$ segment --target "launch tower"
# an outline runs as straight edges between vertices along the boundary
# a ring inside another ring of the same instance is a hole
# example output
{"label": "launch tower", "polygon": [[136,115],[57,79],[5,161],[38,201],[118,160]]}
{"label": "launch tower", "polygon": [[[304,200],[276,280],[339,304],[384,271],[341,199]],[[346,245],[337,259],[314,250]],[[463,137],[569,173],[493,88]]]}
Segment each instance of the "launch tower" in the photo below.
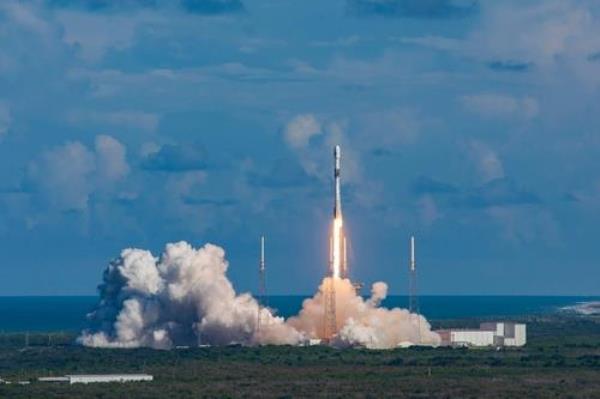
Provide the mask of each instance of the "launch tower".
{"label": "launch tower", "polygon": [[259,272],[259,301],[258,306],[257,325],[257,329],[260,330],[261,324],[262,308],[268,306],[267,302],[266,293],[265,268],[265,237],[261,235],[260,240],[260,249]]}
{"label": "launch tower", "polygon": [[412,313],[418,313],[419,311],[418,301],[417,286],[416,261],[415,263],[415,240],[414,236],[410,236],[410,251],[409,274],[409,311]]}

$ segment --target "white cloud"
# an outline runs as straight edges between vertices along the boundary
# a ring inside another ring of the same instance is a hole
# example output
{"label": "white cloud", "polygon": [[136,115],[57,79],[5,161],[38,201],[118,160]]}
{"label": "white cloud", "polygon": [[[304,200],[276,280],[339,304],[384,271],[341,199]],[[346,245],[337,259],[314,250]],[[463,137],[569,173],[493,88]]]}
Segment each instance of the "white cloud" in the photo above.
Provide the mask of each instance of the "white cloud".
{"label": "white cloud", "polygon": [[[358,153],[354,149],[346,133],[346,122],[335,120],[320,122],[312,114],[297,115],[289,121],[284,130],[285,141],[297,156],[302,167],[308,175],[316,177],[324,181],[329,178],[330,174],[323,166],[331,162],[333,147],[339,144],[342,148],[342,155],[344,182],[359,182],[362,176],[359,157]],[[323,135],[321,140],[310,140],[319,135]]]}
{"label": "white cloud", "polygon": [[546,209],[527,207],[513,207],[509,208],[505,207],[493,207],[486,210],[490,217],[500,226],[502,236],[507,240],[516,243],[525,243],[534,241],[539,239],[556,245],[560,240],[560,230],[557,222],[551,212]]}
{"label": "white cloud", "polygon": [[462,40],[440,36],[426,35],[427,36],[410,37],[392,38],[392,40],[402,43],[407,44],[412,44],[431,48],[436,50],[451,51],[457,51],[461,49],[464,44]]}
{"label": "white cloud", "polygon": [[284,133],[286,141],[290,147],[297,149],[304,148],[308,145],[311,138],[317,135],[322,134],[321,125],[313,115],[309,114],[302,115],[299,115],[295,117],[286,125]]}
{"label": "white cloud", "polygon": [[312,46],[319,47],[349,47],[358,44],[361,40],[360,36],[356,35],[351,35],[351,36],[336,38],[338,39],[329,40],[315,41],[311,43]]}
{"label": "white cloud", "polygon": [[418,209],[419,217],[424,226],[428,227],[432,225],[436,220],[438,220],[441,216],[435,201],[431,195],[424,195],[418,199],[417,204]]}
{"label": "white cloud", "polygon": [[108,182],[113,182],[121,180],[123,178],[129,173],[130,169],[126,159],[126,148],[118,141],[111,136],[103,135],[96,136],[95,144],[97,171],[99,181]]}
{"label": "white cloud", "polygon": [[370,149],[383,148],[394,150],[404,145],[414,143],[419,136],[421,129],[421,122],[418,117],[417,112],[409,108],[396,107],[394,108],[366,113],[358,117],[358,124],[360,130],[358,134],[365,147]]}
{"label": "white cloud", "polygon": [[158,127],[160,119],[158,115],[148,112],[128,110],[121,111],[103,112],[84,110],[77,110],[69,112],[68,116],[69,122],[75,125],[89,126],[90,123],[104,125],[108,126],[125,127],[142,130],[148,132],[154,132]]}
{"label": "white cloud", "polygon": [[510,4],[500,3],[485,7],[481,24],[482,29],[469,38],[481,53],[504,59],[520,59],[531,60],[539,64],[548,65],[559,61],[557,57],[566,56],[572,56],[583,51],[586,54],[600,43],[598,36],[599,30],[593,14],[585,2],[551,0],[526,4],[520,4],[519,8]]}
{"label": "white cloud", "polygon": [[580,83],[600,83],[600,77],[595,66],[588,62],[588,56],[600,50],[600,23],[594,2],[584,2],[573,0],[546,0],[537,2],[519,2],[518,7],[508,2],[491,2],[482,8],[482,14],[480,26],[472,32],[466,40],[464,53],[486,62],[501,60],[515,60],[532,64],[536,72],[535,78],[553,84],[557,81],[564,81],[567,76],[576,78]]}
{"label": "white cloud", "polygon": [[23,29],[41,36],[48,36],[52,30],[49,24],[37,14],[36,10],[31,6],[22,2],[14,1],[3,1],[0,5],[0,13],[4,13],[8,17],[9,21]]}
{"label": "white cloud", "polygon": [[64,31],[63,39],[65,43],[78,48],[81,56],[85,61],[92,62],[99,61],[109,50],[124,50],[134,45],[137,29],[144,24],[149,24],[160,21],[159,14],[146,12],[138,12],[134,14],[121,15],[113,13],[95,13],[65,10],[56,13],[57,21],[62,27]]}
{"label": "white cloud", "polygon": [[9,106],[5,103],[1,101],[0,102],[0,140],[1,140],[3,136],[7,134],[11,123],[12,121],[11,114]]}
{"label": "white cloud", "polygon": [[29,176],[36,184],[39,190],[51,206],[63,210],[83,210],[87,208],[89,196],[93,189],[92,176],[95,169],[95,155],[79,142],[69,142],[61,146],[47,151],[36,161],[29,165]]}
{"label": "white cloud", "polygon": [[125,149],[121,143],[109,136],[97,136],[94,152],[80,142],[68,142],[64,145],[53,148],[45,152],[37,159],[29,163],[28,172],[28,177],[42,197],[50,207],[63,211],[75,210],[80,211],[87,209],[90,196],[96,189],[109,187],[124,178],[130,170],[125,159]]}
{"label": "white cloud", "polygon": [[485,144],[479,141],[471,141],[468,146],[469,154],[474,162],[481,179],[485,182],[504,177],[505,175],[503,165],[495,151],[493,150]]}
{"label": "white cloud", "polygon": [[506,95],[491,93],[477,94],[464,96],[460,99],[463,106],[468,110],[484,117],[514,118],[531,119],[538,115],[539,109],[538,101],[530,97],[519,98]]}

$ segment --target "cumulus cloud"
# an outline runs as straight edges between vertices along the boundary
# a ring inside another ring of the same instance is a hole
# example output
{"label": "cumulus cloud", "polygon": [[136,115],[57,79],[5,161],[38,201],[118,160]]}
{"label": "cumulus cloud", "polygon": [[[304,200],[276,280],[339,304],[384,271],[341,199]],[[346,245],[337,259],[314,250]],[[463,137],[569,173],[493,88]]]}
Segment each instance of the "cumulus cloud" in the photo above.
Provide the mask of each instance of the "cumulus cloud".
{"label": "cumulus cloud", "polygon": [[0,102],[0,141],[8,132],[9,128],[11,124],[11,114],[9,106],[5,103],[1,101]]}
{"label": "cumulus cloud", "polygon": [[504,118],[514,118],[531,119],[538,115],[539,111],[539,106],[537,100],[531,97],[526,96],[521,98],[505,95],[490,93],[470,95],[461,97],[461,103],[467,110],[489,118],[497,117]]}
{"label": "cumulus cloud", "polygon": [[159,148],[149,152],[143,160],[141,165],[143,169],[151,171],[178,172],[183,172],[199,170],[203,170],[207,168],[207,157],[205,148],[201,145],[196,143],[188,143],[186,144],[166,144]]}
{"label": "cumulus cloud", "polygon": [[124,127],[138,129],[147,132],[154,132],[158,127],[160,119],[158,115],[151,113],[139,111],[123,111],[105,112],[76,110],[68,113],[68,121],[76,125],[89,126],[90,123],[95,124],[105,125],[109,127]]}
{"label": "cumulus cloud", "polygon": [[357,117],[360,138],[366,147],[377,148],[385,148],[394,151],[405,145],[412,144],[418,139],[422,129],[422,123],[417,112],[409,108],[396,107],[365,113]]}
{"label": "cumulus cloud", "polygon": [[126,151],[124,146],[114,138],[102,135],[97,137],[94,150],[90,150],[80,142],[69,142],[46,151],[37,159],[31,162],[28,167],[28,177],[34,189],[46,199],[51,207],[64,211],[75,210],[86,210],[90,196],[97,188],[108,187],[124,178],[129,173],[129,167],[126,160]]}
{"label": "cumulus cloud", "polygon": [[110,136],[104,135],[98,135],[95,140],[96,162],[98,177],[99,180],[103,182],[113,182],[121,180],[129,173],[130,169],[126,159],[126,149],[122,143]]}
{"label": "cumulus cloud", "polygon": [[93,153],[80,142],[69,142],[61,146],[47,151],[37,160],[31,163],[28,170],[29,178],[36,183],[36,187],[47,199],[51,206],[64,210],[82,210],[87,208],[89,196],[93,189],[92,175],[95,170],[95,158]]}
{"label": "cumulus cloud", "polygon": [[432,195],[424,195],[419,198],[417,202],[419,217],[424,226],[429,226],[433,224],[433,223],[441,217],[440,212],[436,203]]}
{"label": "cumulus cloud", "polygon": [[[302,309],[297,316],[286,320],[275,315],[271,309],[263,307],[248,293],[237,294],[226,275],[228,265],[223,248],[208,244],[197,250],[184,242],[167,245],[159,259],[146,250],[126,249],[104,270],[103,283],[99,286],[100,301],[96,309],[88,316],[90,324],[77,340],[84,345],[98,347],[138,347],[143,346],[164,349],[177,345],[194,345],[207,344],[216,345],[237,344],[250,345],[273,344],[300,344],[315,338],[324,338],[324,286],[330,283],[326,278],[315,296],[304,301]],[[429,345],[439,345],[439,336],[431,331],[429,324],[421,315],[411,313],[406,310],[381,308],[379,304],[387,296],[387,285],[381,282],[373,284],[371,299],[365,300],[357,295],[349,280],[336,280],[336,311],[339,333],[332,343],[339,346],[357,345],[375,349],[393,348],[405,342]]]}
{"label": "cumulus cloud", "polygon": [[473,161],[480,176],[483,180],[485,182],[504,177],[504,168],[502,163],[495,151],[482,142],[473,140],[468,144],[468,151]]}
{"label": "cumulus cloud", "polygon": [[465,52],[486,62],[502,61],[514,63],[519,68],[524,65],[534,66],[540,73],[535,78],[548,79],[552,84],[554,80],[564,80],[566,75],[583,81],[599,83],[597,71],[589,65],[586,57],[600,48],[600,31],[598,23],[598,15],[592,2],[550,0],[519,3],[519,7],[503,2],[488,3],[483,9],[479,28],[469,34],[465,48]]}
{"label": "cumulus cloud", "polygon": [[284,131],[285,138],[288,144],[293,148],[299,149],[304,148],[308,145],[311,138],[322,133],[321,125],[317,120],[314,115],[308,114],[302,114],[304,115],[299,115],[290,120],[287,124]]}
{"label": "cumulus cloud", "polygon": [[359,153],[355,151],[347,134],[345,121],[333,120],[318,120],[313,114],[303,114],[293,118],[287,123],[283,132],[286,144],[293,151],[306,174],[311,178],[316,178],[322,181],[329,179],[330,173],[321,166],[330,164],[334,145],[341,145],[343,155],[344,183],[359,183],[362,179]]}

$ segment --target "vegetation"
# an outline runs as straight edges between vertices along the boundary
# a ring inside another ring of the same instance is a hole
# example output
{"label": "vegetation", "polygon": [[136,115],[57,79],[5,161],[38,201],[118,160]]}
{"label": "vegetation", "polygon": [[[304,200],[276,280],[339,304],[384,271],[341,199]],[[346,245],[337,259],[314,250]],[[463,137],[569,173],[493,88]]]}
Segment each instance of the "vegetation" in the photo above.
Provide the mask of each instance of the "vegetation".
{"label": "vegetation", "polygon": [[[529,343],[525,348],[507,349],[490,349],[415,348],[378,351],[359,349],[338,350],[325,347],[268,347],[250,348],[237,346],[181,349],[169,351],[142,349],[90,349],[73,344],[74,335],[68,333],[38,334],[0,334],[0,377],[14,383],[0,386],[0,398],[187,398],[210,397],[266,397],[281,398],[325,396],[330,397],[468,398],[477,397],[600,398],[600,318],[554,317],[527,317]],[[36,382],[37,377],[82,373],[122,373],[146,372],[155,376],[155,381],[142,383],[74,385]],[[435,327],[448,327],[479,323],[473,320],[439,322]],[[18,385],[15,381],[31,381],[30,385]]]}

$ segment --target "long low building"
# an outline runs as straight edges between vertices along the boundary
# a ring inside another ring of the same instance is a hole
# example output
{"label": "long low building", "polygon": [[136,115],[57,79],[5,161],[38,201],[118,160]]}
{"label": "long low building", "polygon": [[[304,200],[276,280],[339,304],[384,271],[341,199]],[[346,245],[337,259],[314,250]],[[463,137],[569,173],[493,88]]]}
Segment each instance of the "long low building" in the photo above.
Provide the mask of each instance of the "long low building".
{"label": "long low building", "polygon": [[130,382],[153,381],[153,376],[148,374],[83,374],[81,375],[67,375],[59,377],[42,377],[38,378],[38,381],[43,382],[66,382],[70,384],[81,383],[87,384],[88,383],[117,382]]}
{"label": "long low building", "polygon": [[477,347],[494,346],[498,347],[505,346],[524,346],[526,343],[526,325],[524,324],[509,322],[488,322],[480,324],[480,329],[447,329],[435,331],[440,335],[442,340],[441,345],[452,346],[470,346]]}

